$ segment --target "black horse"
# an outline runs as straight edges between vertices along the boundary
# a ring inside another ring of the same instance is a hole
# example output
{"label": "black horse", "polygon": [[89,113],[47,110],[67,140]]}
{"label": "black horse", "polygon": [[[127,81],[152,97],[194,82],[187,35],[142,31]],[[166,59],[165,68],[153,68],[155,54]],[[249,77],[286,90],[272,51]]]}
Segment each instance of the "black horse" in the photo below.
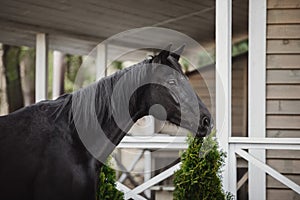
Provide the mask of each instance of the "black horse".
{"label": "black horse", "polygon": [[[48,100],[26,107],[8,115],[0,117],[0,200],[95,200],[98,176],[102,163],[113,149],[122,139],[135,121],[148,114],[152,106],[158,104],[164,107],[166,120],[190,130],[198,137],[202,137],[210,133],[211,127],[211,115],[200,99],[191,88],[178,62],[181,49],[177,51],[163,50],[157,55],[147,59],[131,67],[127,68],[101,80],[94,84],[71,94],[66,94],[55,100]],[[93,132],[90,122],[90,110],[95,112],[96,119],[101,130],[99,135],[104,135],[104,140],[96,139],[92,136],[87,139],[83,138],[81,134]],[[152,114],[158,118],[162,117],[163,111],[153,109]],[[124,113],[128,112],[131,119]]]}

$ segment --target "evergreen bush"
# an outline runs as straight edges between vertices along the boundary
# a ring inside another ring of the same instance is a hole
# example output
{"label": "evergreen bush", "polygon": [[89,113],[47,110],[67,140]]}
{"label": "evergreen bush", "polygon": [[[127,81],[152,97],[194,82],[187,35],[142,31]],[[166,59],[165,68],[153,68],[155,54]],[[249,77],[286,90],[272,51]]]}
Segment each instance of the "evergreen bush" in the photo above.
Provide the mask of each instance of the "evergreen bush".
{"label": "evergreen bush", "polygon": [[180,169],[174,173],[174,183],[175,189],[173,194],[174,200],[221,200],[228,199],[226,200],[234,199],[232,195],[223,191],[222,187],[221,174],[221,168],[224,163],[225,153],[218,150],[218,145],[217,141],[210,136],[204,138],[194,138],[190,136],[188,139],[188,143],[189,147],[186,151],[182,153],[181,158],[182,164]]}
{"label": "evergreen bush", "polygon": [[116,189],[116,183],[115,185],[116,179],[116,175],[115,170],[110,167],[110,163],[108,159],[107,164],[102,166],[99,176],[99,180],[97,198],[99,200],[123,200],[124,198],[124,194],[120,191]]}

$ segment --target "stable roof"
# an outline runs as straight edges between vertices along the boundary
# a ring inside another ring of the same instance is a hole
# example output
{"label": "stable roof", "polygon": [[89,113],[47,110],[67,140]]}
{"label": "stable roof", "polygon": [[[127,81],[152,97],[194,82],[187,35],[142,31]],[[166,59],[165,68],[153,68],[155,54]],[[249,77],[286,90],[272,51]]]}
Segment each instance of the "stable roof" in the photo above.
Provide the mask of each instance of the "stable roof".
{"label": "stable roof", "polygon": [[[50,1],[46,0],[3,0],[0,4],[0,42],[6,44],[22,46],[35,46],[36,33],[47,33],[49,37],[49,45],[50,49],[59,50],[68,53],[85,55],[100,42],[113,35],[129,29],[148,26],[164,27],[179,31],[186,34],[207,47],[214,46],[215,30],[215,0],[201,0],[203,1],[192,0],[188,1],[182,0],[173,1],[169,0],[142,1],[126,0],[119,1],[113,0],[109,1],[89,0],[54,0]],[[248,5],[247,0],[233,1],[233,16],[238,16],[233,18],[233,34],[234,40],[244,39],[247,35],[247,13]],[[141,43],[150,42],[157,39],[149,37],[146,42],[144,38],[139,38],[133,42]]]}

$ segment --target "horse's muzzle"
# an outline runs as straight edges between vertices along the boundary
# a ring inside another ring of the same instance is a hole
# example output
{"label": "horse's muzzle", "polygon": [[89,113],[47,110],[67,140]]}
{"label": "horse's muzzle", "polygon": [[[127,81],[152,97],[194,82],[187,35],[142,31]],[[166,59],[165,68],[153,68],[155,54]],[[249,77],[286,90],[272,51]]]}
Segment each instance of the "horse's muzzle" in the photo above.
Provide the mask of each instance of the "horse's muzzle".
{"label": "horse's muzzle", "polygon": [[198,131],[197,129],[196,137],[205,137],[205,136],[210,134],[213,127],[213,121],[211,117],[204,115],[205,116],[201,117],[199,124]]}

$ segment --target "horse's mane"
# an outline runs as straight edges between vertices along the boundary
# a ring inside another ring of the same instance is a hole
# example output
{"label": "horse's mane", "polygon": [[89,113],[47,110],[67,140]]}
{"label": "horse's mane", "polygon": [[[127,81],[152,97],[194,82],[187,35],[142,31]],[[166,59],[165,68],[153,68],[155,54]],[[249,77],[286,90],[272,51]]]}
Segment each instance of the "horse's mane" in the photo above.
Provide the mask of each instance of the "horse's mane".
{"label": "horse's mane", "polygon": [[[91,94],[95,93],[95,108],[90,108],[96,110],[98,114],[102,112],[106,109],[111,109],[111,95],[113,91],[114,86],[118,81],[126,72],[130,77],[131,81],[135,81],[138,85],[142,77],[147,73],[146,68],[141,66],[146,65],[152,63],[160,63],[158,55],[154,56],[149,56],[142,61],[138,63],[124,69],[120,70],[109,76],[105,77],[94,83],[86,87],[73,92],[69,94],[65,94],[55,100],[48,100],[40,102],[39,104],[46,104],[53,109],[49,112],[50,116],[55,122],[61,119],[61,117],[65,117],[68,116],[68,122],[70,125],[73,121],[72,110],[72,103],[75,99],[79,104],[86,104],[86,100],[90,97]],[[170,63],[170,66],[174,66],[174,69],[183,73],[179,64],[178,61],[171,56],[169,56],[166,61]],[[84,110],[84,115],[87,116],[89,115],[91,110],[89,108]],[[120,97],[122,97],[122,91],[120,91]],[[100,118],[105,116],[98,115],[99,119]],[[134,73],[127,73],[132,71],[135,70]]]}
{"label": "horse's mane", "polygon": [[[111,94],[113,90],[114,85],[119,79],[124,74],[135,69],[142,69],[141,66],[152,62],[155,56],[150,56],[138,63],[124,69],[120,70],[109,76],[105,77],[94,83],[89,85],[86,87],[78,90],[71,93],[65,94],[61,96],[54,100],[47,100],[39,102],[38,104],[43,104],[50,108],[49,111],[50,116],[55,122],[59,120],[63,117],[68,116],[68,122],[70,125],[73,121],[72,112],[72,103],[75,97],[79,103],[84,101],[88,96],[91,92],[95,92],[95,101],[97,104],[96,109],[95,107],[97,113],[101,112],[101,110],[104,110],[104,107],[110,109],[110,100]],[[138,81],[139,73],[143,70],[136,70],[134,73],[135,77],[132,77]],[[89,110],[86,110],[85,116],[89,114]]]}

